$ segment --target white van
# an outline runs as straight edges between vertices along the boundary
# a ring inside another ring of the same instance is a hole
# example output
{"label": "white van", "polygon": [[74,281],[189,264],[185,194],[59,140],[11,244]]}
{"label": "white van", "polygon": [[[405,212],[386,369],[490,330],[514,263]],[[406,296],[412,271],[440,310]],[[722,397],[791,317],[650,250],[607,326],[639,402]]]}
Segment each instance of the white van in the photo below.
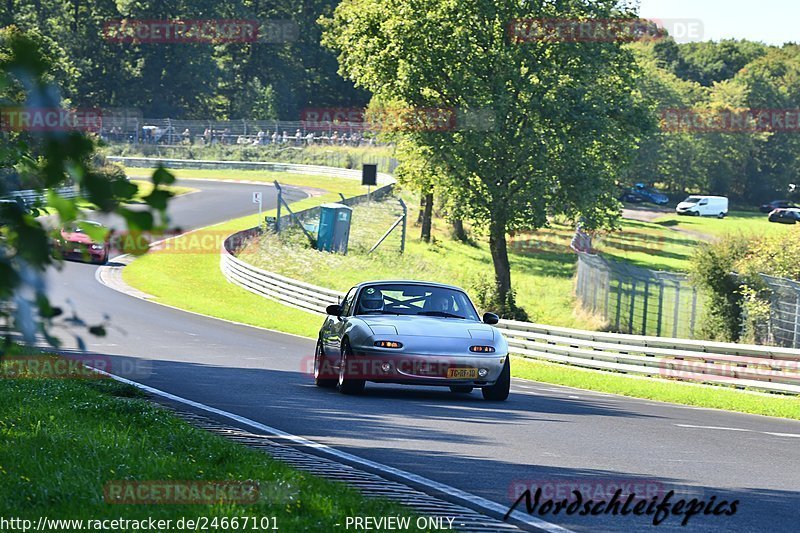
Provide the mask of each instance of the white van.
{"label": "white van", "polygon": [[680,215],[707,216],[715,216],[722,219],[728,212],[728,198],[717,196],[698,196],[692,195],[677,205],[676,212]]}

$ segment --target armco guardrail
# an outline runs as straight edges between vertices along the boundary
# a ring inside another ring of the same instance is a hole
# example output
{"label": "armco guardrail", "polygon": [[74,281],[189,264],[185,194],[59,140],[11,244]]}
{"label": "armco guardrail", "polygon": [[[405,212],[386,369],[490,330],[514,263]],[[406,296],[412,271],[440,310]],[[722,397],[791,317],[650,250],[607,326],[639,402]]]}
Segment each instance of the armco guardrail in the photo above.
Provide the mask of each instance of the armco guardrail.
{"label": "armco guardrail", "polygon": [[[498,327],[508,339],[511,352],[518,355],[594,369],[696,382],[711,383],[794,394],[800,393],[800,350],[772,347],[596,332],[546,326],[531,323],[502,320]],[[235,257],[234,253],[245,239],[258,233],[255,229],[230,236],[225,242],[221,258],[221,270],[229,281],[252,292],[310,312],[323,313],[327,305],[339,302],[344,293],[316,286],[257,268]]]}
{"label": "armco guardrail", "polygon": [[225,277],[231,282],[253,293],[276,300],[281,303],[316,313],[324,314],[326,305],[338,303],[345,294],[336,291],[320,287],[279,275],[253,266],[235,257],[234,253],[251,238],[256,237],[259,232],[258,228],[235,233],[226,239],[221,250],[221,260],[220,267]]}
{"label": "armco guardrail", "polygon": [[[46,193],[41,191],[33,190],[22,190],[12,192],[2,198],[7,199],[13,199],[20,198],[28,204],[38,203],[46,201]],[[79,192],[76,187],[70,186],[56,189],[56,192],[61,196],[65,198],[74,198],[78,196]]]}

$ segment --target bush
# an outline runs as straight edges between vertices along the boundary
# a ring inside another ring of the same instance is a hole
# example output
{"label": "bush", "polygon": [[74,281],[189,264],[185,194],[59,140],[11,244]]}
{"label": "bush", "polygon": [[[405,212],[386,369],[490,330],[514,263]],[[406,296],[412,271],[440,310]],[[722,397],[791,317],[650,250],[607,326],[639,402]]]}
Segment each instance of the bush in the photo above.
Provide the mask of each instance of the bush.
{"label": "bush", "polygon": [[717,340],[762,343],[770,343],[770,334],[766,327],[770,314],[770,291],[760,274],[796,280],[800,280],[800,242],[795,231],[764,236],[746,237],[740,235],[728,236],[715,243],[702,245],[698,249],[693,258],[691,275],[693,280],[709,297],[700,331],[709,338]]}
{"label": "bush", "polygon": [[516,305],[515,300],[516,292],[512,289],[507,295],[504,302],[499,297],[496,284],[493,277],[487,277],[479,276],[473,283],[471,288],[479,308],[485,311],[493,312],[497,314],[502,318],[521,321],[529,321],[530,319],[526,311]]}
{"label": "bush", "polygon": [[734,342],[738,341],[741,335],[743,300],[739,277],[734,273],[737,264],[749,251],[750,241],[742,235],[729,235],[717,242],[701,245],[694,254],[690,273],[693,281],[708,297],[704,315],[700,325],[701,334],[710,339]]}

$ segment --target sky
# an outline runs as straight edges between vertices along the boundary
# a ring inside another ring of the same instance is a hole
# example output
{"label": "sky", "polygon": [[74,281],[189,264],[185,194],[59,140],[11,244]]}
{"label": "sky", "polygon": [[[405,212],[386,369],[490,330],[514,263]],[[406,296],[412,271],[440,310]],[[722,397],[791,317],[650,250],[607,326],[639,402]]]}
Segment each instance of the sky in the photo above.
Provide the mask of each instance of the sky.
{"label": "sky", "polygon": [[768,44],[781,45],[786,42],[800,42],[800,0],[640,0],[640,17],[664,20],[664,25],[672,34],[681,33],[675,37],[677,42],[712,40],[716,41],[727,38],[744,39],[764,42]]}

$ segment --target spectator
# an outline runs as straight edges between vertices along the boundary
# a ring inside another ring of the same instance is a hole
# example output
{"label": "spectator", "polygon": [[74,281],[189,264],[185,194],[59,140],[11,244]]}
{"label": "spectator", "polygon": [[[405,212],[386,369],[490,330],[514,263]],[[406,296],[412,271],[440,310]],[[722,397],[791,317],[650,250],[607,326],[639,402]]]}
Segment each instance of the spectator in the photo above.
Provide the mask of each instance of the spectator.
{"label": "spectator", "polygon": [[204,131],[203,138],[204,136],[204,141],[205,145],[210,145],[211,143],[212,136],[211,129],[207,127]]}
{"label": "spectator", "polygon": [[278,130],[276,129],[274,133],[272,135],[272,143],[274,144],[278,144]]}
{"label": "spectator", "polygon": [[301,144],[302,135],[300,129],[297,129],[294,138],[295,136],[295,145],[298,146]]}
{"label": "spectator", "polygon": [[333,135],[331,137],[330,141],[331,145],[335,145],[338,143],[339,137],[338,131],[334,131]]}
{"label": "spectator", "polygon": [[265,132],[261,129],[260,128],[256,136],[257,138],[255,145],[256,144],[262,145],[265,144]]}
{"label": "spectator", "polygon": [[306,136],[306,143],[309,147],[310,146],[314,144],[314,134],[311,132],[309,132]]}
{"label": "spectator", "polygon": [[186,128],[183,132],[182,134],[183,144],[191,144],[191,134],[188,128]]}
{"label": "spectator", "polygon": [[286,131],[284,129],[282,136],[282,143],[285,144],[288,142],[288,135]]}

